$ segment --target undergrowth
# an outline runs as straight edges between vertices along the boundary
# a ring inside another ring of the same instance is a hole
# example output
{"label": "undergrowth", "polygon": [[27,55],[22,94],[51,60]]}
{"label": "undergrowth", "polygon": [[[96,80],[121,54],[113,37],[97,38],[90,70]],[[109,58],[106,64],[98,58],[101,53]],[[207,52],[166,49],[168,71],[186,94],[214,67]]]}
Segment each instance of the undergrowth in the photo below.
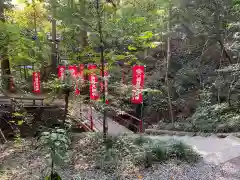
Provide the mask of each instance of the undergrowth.
{"label": "undergrowth", "polygon": [[182,122],[176,122],[174,128],[172,128],[172,125],[167,123],[160,123],[158,128],[161,129],[170,130],[191,131],[197,132],[216,133],[217,133],[240,132],[240,117],[238,108],[233,107],[229,107],[227,103],[221,103],[223,104],[208,105],[197,108],[197,109],[193,115],[189,118]]}
{"label": "undergrowth", "polygon": [[161,163],[166,162],[172,160],[180,160],[184,162],[191,163],[197,162],[201,157],[188,146],[180,142],[171,142],[161,141],[156,139],[152,139],[146,136],[140,136],[134,137],[126,135],[121,136],[117,137],[113,137],[109,136],[105,142],[104,142],[101,134],[88,133],[84,139],[84,147],[80,149],[89,162],[90,161],[95,162],[95,168],[104,170],[109,173],[117,173],[119,169],[119,171],[123,172],[127,169],[133,169],[136,167],[149,167],[156,163]]}

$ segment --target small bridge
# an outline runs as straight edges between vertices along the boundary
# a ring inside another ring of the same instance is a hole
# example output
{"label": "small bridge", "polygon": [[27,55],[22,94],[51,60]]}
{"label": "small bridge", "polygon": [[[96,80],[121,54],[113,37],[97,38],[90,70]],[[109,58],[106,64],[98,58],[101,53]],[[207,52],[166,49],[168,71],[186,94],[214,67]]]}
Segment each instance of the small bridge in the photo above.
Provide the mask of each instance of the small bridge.
{"label": "small bridge", "polygon": [[[139,119],[125,112],[120,113],[122,114],[117,113],[121,111],[111,108],[110,109],[107,113],[106,121],[107,123],[108,134],[113,135],[118,135],[132,133],[139,133],[143,131],[142,128],[142,121]],[[81,107],[80,108],[78,103],[75,103],[73,108],[78,111],[75,111],[75,114],[72,114],[72,116],[77,117],[82,120],[82,122],[78,124],[88,131],[103,132],[103,113],[102,113],[98,111],[93,107],[87,106]]]}
{"label": "small bridge", "polygon": [[14,104],[15,103],[22,104],[24,108],[26,108],[33,107],[31,108],[38,107],[44,107],[44,98],[42,97],[26,97],[20,96],[18,97],[0,96],[0,105],[3,106],[10,106]]}
{"label": "small bridge", "polygon": [[[129,133],[135,133],[142,132],[142,121],[139,119],[127,113],[123,113],[119,114],[120,111],[111,107],[107,114],[107,118],[106,118],[108,130],[108,134],[113,135],[117,135]],[[77,121],[78,127],[82,127],[85,131],[89,131],[102,132],[103,130],[103,114],[99,111],[94,108],[95,107],[90,108],[90,107],[85,105],[82,107],[80,107],[77,101],[73,106],[75,114],[71,114],[71,116],[76,117],[82,121]],[[44,104],[44,96],[19,96],[15,95],[13,96],[0,96],[0,105],[7,107],[14,106],[16,103],[22,105],[26,110],[31,109],[45,109],[57,107],[58,106],[52,104],[48,105]],[[64,102],[61,100],[61,106],[64,106]]]}

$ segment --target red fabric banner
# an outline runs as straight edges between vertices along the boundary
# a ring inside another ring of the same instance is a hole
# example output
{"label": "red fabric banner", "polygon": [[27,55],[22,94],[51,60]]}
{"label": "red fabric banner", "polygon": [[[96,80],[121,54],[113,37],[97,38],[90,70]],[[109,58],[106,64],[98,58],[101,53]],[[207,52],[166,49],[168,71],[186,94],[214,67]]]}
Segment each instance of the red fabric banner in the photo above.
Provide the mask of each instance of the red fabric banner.
{"label": "red fabric banner", "polygon": [[79,91],[78,84],[79,82],[78,81],[76,82],[75,95],[79,95],[80,93],[80,89]]}
{"label": "red fabric banner", "polygon": [[132,94],[131,102],[135,104],[141,104],[143,101],[142,90],[144,86],[144,66],[138,65],[136,65],[132,67],[132,83],[133,87]]}
{"label": "red fabric banner", "polygon": [[[104,79],[105,93],[105,103],[108,104],[109,103],[108,98],[108,76],[109,76],[107,64],[105,64],[104,71]],[[100,82],[101,91],[103,94],[103,84],[104,83]],[[102,77],[102,70],[100,70],[100,74]]]}
{"label": "red fabric banner", "polygon": [[68,69],[70,72],[72,77],[76,79],[77,78],[77,74],[78,70],[77,72],[77,66],[75,65],[71,65],[67,67],[69,68]]}
{"label": "red fabric banner", "polygon": [[79,67],[79,77],[83,83],[84,79],[84,64],[80,64]]}
{"label": "red fabric banner", "polygon": [[80,87],[79,86],[84,83],[84,64],[80,64],[79,67],[79,72],[77,74],[77,78],[75,91],[75,95],[79,95],[80,93]]}
{"label": "red fabric banner", "polygon": [[33,72],[32,76],[33,90],[34,93],[40,93],[41,91],[41,85],[40,76],[40,72]]}
{"label": "red fabric banner", "polygon": [[15,91],[14,78],[12,77],[10,77],[10,91],[13,92]]}
{"label": "red fabric banner", "polygon": [[66,67],[62,65],[63,66],[58,66],[58,78],[61,80],[63,80],[65,75],[65,71]]}
{"label": "red fabric banner", "polygon": [[96,70],[97,66],[93,64],[88,66],[88,70],[90,71],[89,77],[90,87],[90,99],[95,100],[97,100],[99,98],[99,94],[97,90],[97,86],[98,80],[96,73],[94,71]]}

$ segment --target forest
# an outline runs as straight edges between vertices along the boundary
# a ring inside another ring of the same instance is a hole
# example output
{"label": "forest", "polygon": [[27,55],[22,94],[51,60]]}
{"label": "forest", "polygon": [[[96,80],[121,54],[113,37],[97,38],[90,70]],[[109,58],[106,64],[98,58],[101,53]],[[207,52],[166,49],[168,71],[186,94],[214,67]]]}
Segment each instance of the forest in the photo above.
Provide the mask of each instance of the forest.
{"label": "forest", "polygon": [[[174,176],[174,168],[178,168],[178,163],[183,164],[185,169],[192,169],[191,164],[201,162],[203,156],[190,145],[183,140],[171,142],[163,136],[199,136],[203,137],[212,135],[223,138],[232,135],[240,141],[240,94],[240,81],[238,77],[240,73],[240,0],[25,0],[0,0],[0,144],[0,179],[8,180],[39,179],[53,180],[70,179],[98,179],[99,174],[103,179],[146,179],[152,174],[147,171],[155,166],[159,174],[148,179],[181,179]],[[132,97],[136,86],[134,79],[134,67],[144,68],[141,85],[141,102],[133,103]],[[80,79],[72,77],[70,69],[76,67],[81,75]],[[94,99],[92,79],[93,73],[99,97]],[[67,69],[62,80],[59,75],[61,67]],[[211,179],[202,175],[195,179]],[[39,83],[37,89],[35,74]],[[90,174],[92,167],[95,173]],[[182,179],[193,179],[187,176]],[[29,165],[20,167],[24,163]],[[236,179],[240,178],[238,173]]]}

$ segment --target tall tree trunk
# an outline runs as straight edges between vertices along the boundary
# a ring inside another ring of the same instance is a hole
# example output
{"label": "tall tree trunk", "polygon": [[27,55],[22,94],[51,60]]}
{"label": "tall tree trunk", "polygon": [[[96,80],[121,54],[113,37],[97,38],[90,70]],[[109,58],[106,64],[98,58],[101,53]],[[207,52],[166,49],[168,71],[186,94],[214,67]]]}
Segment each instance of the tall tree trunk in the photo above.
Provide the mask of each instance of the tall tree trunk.
{"label": "tall tree trunk", "polygon": [[169,108],[169,112],[172,124],[174,127],[174,118],[172,105],[170,89],[169,78],[168,79],[169,70],[169,66],[171,58],[171,29],[171,25],[172,9],[172,3],[173,2],[169,1],[168,19],[168,27],[167,27],[169,35],[168,34],[167,43],[167,50],[166,67],[166,71],[165,80],[167,87],[167,95]]}
{"label": "tall tree trunk", "polygon": [[81,30],[80,33],[81,41],[80,39],[81,45],[83,48],[87,46],[88,46],[88,40],[87,31],[85,30]]}
{"label": "tall tree trunk", "polygon": [[[8,48],[7,45],[6,45],[3,50],[2,52],[4,53],[0,54],[1,68],[2,83],[5,83],[2,85],[6,85],[6,90],[9,90],[10,88],[10,76],[11,72],[10,68],[10,64],[7,52],[8,52]],[[0,21],[5,22],[4,13],[4,0],[0,0]]]}
{"label": "tall tree trunk", "polygon": [[215,13],[214,14],[215,27],[215,31],[216,39],[217,43],[219,43],[221,50],[221,52],[223,52],[225,58],[227,58],[230,64],[232,64],[232,60],[230,55],[228,53],[225,47],[224,46],[222,39],[221,30],[221,24],[222,26],[221,19],[221,14],[220,10],[219,3],[215,3],[216,9],[217,9]]}
{"label": "tall tree trunk", "polygon": [[103,90],[102,97],[104,106],[103,111],[103,128],[104,140],[106,140],[108,128],[107,120],[106,115],[107,111],[106,113],[105,102],[106,104],[105,90],[104,73],[105,69],[104,60],[104,45],[103,41],[102,24],[102,20],[100,5],[100,0],[96,0],[96,6],[98,22],[98,30],[100,41],[100,56],[101,66],[102,78]]}
{"label": "tall tree trunk", "polygon": [[64,109],[65,113],[64,111],[64,118],[62,126],[63,125],[64,128],[66,120],[68,115],[68,111],[69,101],[70,92],[68,89],[65,93],[65,105]]}
{"label": "tall tree trunk", "polygon": [[56,16],[56,0],[53,0],[52,5],[52,46],[51,59],[52,73],[56,74],[57,72],[57,46],[56,42],[57,44],[56,37],[56,18],[55,20]]}
{"label": "tall tree trunk", "polygon": [[[80,38],[80,42],[82,47],[83,48],[87,46],[88,46],[88,41],[87,30],[86,32],[85,28],[81,27],[80,36],[81,40]],[[85,14],[86,12],[85,7],[86,9],[86,4],[85,0],[83,0],[81,6],[80,5],[80,10],[82,17],[86,16]]]}

